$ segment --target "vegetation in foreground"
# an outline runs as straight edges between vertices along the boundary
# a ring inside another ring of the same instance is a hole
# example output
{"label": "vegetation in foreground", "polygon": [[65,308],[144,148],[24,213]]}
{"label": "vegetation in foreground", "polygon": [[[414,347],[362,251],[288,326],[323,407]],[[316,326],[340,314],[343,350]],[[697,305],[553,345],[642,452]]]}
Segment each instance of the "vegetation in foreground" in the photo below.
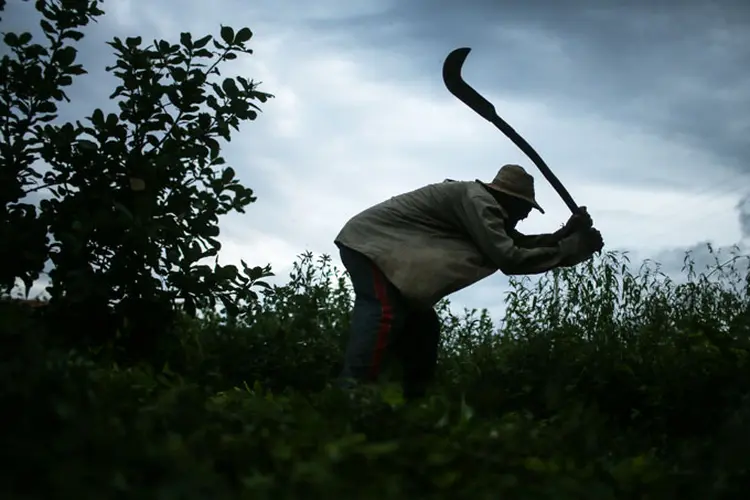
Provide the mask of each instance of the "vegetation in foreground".
{"label": "vegetation in foreground", "polygon": [[256,200],[220,155],[221,145],[271,97],[246,77],[222,78],[218,67],[250,51],[251,30],[222,27],[219,38],[182,33],[178,44],[162,40],[144,46],[140,36],[110,41],[116,60],[108,69],[118,81],[107,111],[97,108],[84,120],[68,123],[59,120],[57,104],[67,99],[64,89],[87,72],[75,59],[86,25],[104,14],[97,0],[35,0],[39,33],[4,33],[5,54],[0,62],[0,112],[5,118],[0,137],[0,291],[9,292],[19,280],[28,289],[49,268],[50,301],[40,308],[20,301],[0,301],[0,403],[3,409],[1,498],[137,498],[141,499],[268,498],[475,498],[479,499],[738,498],[750,479],[750,380],[747,367],[750,344],[750,278],[739,257],[704,275],[688,272],[686,283],[676,284],[648,265],[632,275],[622,255],[610,254],[580,267],[547,274],[539,281],[513,280],[506,315],[497,332],[486,311],[452,315],[445,300],[440,306],[443,326],[438,382],[427,400],[405,405],[394,383],[343,393],[329,386],[338,369],[348,325],[351,290],[326,258],[303,255],[286,285],[271,287],[264,283],[269,267],[219,265],[218,216],[242,211]]}
{"label": "vegetation in foreground", "polygon": [[119,363],[114,351],[75,349],[65,343],[58,324],[45,325],[43,308],[23,310],[18,304],[3,303],[2,404],[6,412],[4,487],[10,489],[5,498],[592,498],[738,498],[749,479],[750,382],[747,365],[750,348],[750,283],[729,265],[708,281],[703,274],[677,286],[648,266],[632,276],[613,255],[579,269],[552,273],[532,289],[515,280],[501,332],[495,332],[487,313],[453,316],[443,303],[443,335],[438,383],[429,398],[418,404],[403,404],[396,384],[360,388],[351,398],[328,385],[338,370],[347,325],[349,289],[324,258],[316,265],[309,253],[298,263],[288,285],[271,289],[242,322],[222,320],[218,315],[197,319],[181,318],[150,362]]}

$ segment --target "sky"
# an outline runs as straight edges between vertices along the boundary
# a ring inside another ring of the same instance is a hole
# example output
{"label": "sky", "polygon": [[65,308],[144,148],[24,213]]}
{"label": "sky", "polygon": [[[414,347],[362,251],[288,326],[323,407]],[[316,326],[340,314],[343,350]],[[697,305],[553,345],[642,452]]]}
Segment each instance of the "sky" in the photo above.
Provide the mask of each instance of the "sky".
{"label": "sky", "polygon": [[[89,72],[68,92],[74,102],[63,110],[63,119],[83,118],[98,106],[107,110],[114,81],[103,69],[115,59],[106,41],[117,35],[177,41],[181,32],[218,35],[221,24],[252,28],[254,54],[225,65],[224,75],[241,74],[262,83],[259,90],[275,94],[256,121],[246,123],[224,150],[224,156],[259,199],[243,214],[227,216],[221,221],[222,262],[270,263],[281,284],[302,251],[338,256],[333,240],[348,218],[389,197],[444,179],[490,180],[504,163],[519,163],[536,177],[537,198],[547,214],[534,214],[518,228],[527,233],[552,232],[568,219],[569,210],[528,159],[507,138],[445,90],[441,74],[443,59],[456,47],[472,47],[462,74],[540,154],[579,204],[587,207],[609,250],[628,251],[635,262],[648,258],[660,261],[668,272],[679,272],[685,250],[692,249],[701,263],[709,262],[705,242],[719,249],[750,244],[750,43],[750,9],[742,0],[684,1],[680,3],[640,0],[627,2],[526,0],[522,2],[415,0],[239,1],[117,0],[102,3],[106,14],[88,29],[79,46],[82,62]],[[449,297],[455,308],[488,308],[495,317],[501,312],[508,279],[499,273]],[[2,30],[22,31],[34,23],[33,4],[11,0],[2,18]]]}

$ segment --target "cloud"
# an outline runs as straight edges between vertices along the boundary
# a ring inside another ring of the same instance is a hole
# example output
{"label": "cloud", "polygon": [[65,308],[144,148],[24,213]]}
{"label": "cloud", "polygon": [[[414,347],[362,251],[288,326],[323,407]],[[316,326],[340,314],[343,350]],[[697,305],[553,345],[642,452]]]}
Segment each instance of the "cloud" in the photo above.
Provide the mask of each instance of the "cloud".
{"label": "cloud", "polygon": [[[415,1],[396,4],[386,15],[361,17],[357,23],[357,37],[409,55],[422,74],[434,72],[441,56],[458,45],[474,47],[465,70],[474,84],[482,89],[504,91],[515,96],[530,96],[542,102],[555,102],[555,106],[590,112],[663,137],[688,140],[724,158],[738,172],[749,173],[746,161],[750,148],[745,138],[750,130],[746,110],[750,105],[750,11],[741,0],[722,0],[715,2],[682,2],[679,9],[644,1],[614,2],[569,1],[556,3],[533,1],[510,5],[484,0],[461,3]],[[329,21],[325,28],[348,32],[348,25]]]}
{"label": "cloud", "polygon": [[[332,240],[349,217],[389,197],[442,179],[491,179],[502,163],[520,163],[536,174],[536,169],[511,142],[446,91],[440,75],[443,58],[456,46],[473,46],[464,71],[466,79],[496,105],[498,112],[538,150],[581,206],[588,206],[609,247],[674,261],[678,253],[708,239],[721,248],[748,236],[747,187],[750,183],[747,112],[750,107],[750,35],[741,29],[747,13],[726,1],[710,7],[687,1],[679,10],[645,6],[643,2],[596,4],[584,2],[530,2],[499,8],[496,2],[377,2],[330,0],[315,3],[226,0],[213,3],[174,0],[148,4],[125,1],[103,5],[108,14],[87,30],[79,51],[89,72],[70,91],[74,103],[63,110],[64,119],[79,118],[96,107],[115,109],[107,98],[115,82],[103,69],[114,60],[105,41],[117,35],[177,40],[181,31],[217,34],[221,23],[254,30],[253,55],[226,66],[225,75],[242,74],[262,82],[261,90],[276,94],[255,122],[245,124],[223,153],[259,199],[244,215],[234,214],[222,220],[222,262],[271,263],[282,283],[296,256],[307,250],[338,256]],[[486,307],[499,315],[507,278],[498,274],[451,297],[457,307]],[[537,175],[538,196],[548,215],[533,217],[519,228],[530,233],[553,231],[570,216],[564,204],[541,176]],[[32,25],[28,3],[9,5],[7,26]]]}

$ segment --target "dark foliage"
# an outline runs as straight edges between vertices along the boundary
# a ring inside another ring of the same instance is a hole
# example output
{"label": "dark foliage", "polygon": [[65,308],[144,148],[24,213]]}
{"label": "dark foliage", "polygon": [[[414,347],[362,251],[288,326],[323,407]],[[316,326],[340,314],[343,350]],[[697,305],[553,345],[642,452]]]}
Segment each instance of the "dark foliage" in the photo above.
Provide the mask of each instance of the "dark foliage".
{"label": "dark foliage", "polygon": [[[139,36],[109,42],[115,53],[116,63],[107,68],[120,82],[110,97],[120,112],[106,114],[98,107],[83,122],[57,123],[57,103],[67,99],[64,89],[86,71],[77,61],[76,43],[83,38],[82,27],[103,14],[96,0],[40,0],[35,3],[44,40],[37,43],[31,33],[5,33],[4,41],[9,50],[0,65],[0,113],[6,117],[2,128],[0,184],[1,216],[0,286],[8,293],[21,279],[27,291],[49,262],[50,306],[56,324],[77,324],[75,341],[96,345],[118,338],[128,356],[139,357],[152,350],[157,333],[170,329],[176,304],[189,314],[221,304],[231,315],[257,296],[252,289],[270,274],[269,268],[212,264],[206,260],[219,255],[218,216],[243,209],[255,201],[252,190],[242,185],[220,154],[220,140],[229,141],[242,122],[257,118],[258,105],[273,96],[258,90],[256,83],[243,77],[220,79],[219,65],[252,52],[246,45],[253,33],[246,27],[236,32],[228,26],[222,27],[220,40],[208,35],[194,40],[190,33],[181,33],[179,45],[161,39],[145,47]],[[37,205],[28,201],[32,192],[45,195]]]}
{"label": "dark foliage", "polygon": [[617,255],[609,255],[589,267],[553,273],[535,287],[516,280],[499,333],[485,312],[468,311],[460,318],[441,307],[443,330],[438,383],[424,402],[404,404],[395,378],[345,395],[328,384],[337,371],[347,324],[350,288],[325,257],[316,263],[305,253],[286,285],[269,289],[241,321],[213,313],[197,319],[181,314],[171,335],[162,344],[164,364],[115,362],[106,349],[66,350],[54,347],[55,329],[39,328],[45,307],[22,307],[19,302],[2,304],[3,360],[2,407],[12,408],[2,449],[7,459],[3,484],[14,491],[49,498],[247,498],[498,498],[738,498],[748,481],[750,408],[748,369],[750,296],[747,279],[730,266],[708,279],[703,274],[677,286],[648,266],[632,276]]}

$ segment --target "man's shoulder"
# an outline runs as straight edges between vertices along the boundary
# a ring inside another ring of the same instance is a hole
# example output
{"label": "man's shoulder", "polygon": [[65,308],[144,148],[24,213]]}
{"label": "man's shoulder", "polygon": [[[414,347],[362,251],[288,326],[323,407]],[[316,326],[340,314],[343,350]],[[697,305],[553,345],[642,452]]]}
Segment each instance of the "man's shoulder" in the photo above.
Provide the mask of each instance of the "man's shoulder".
{"label": "man's shoulder", "polygon": [[480,181],[461,181],[446,179],[446,180],[424,186],[412,192],[416,194],[427,193],[427,192],[438,193],[455,201],[467,199],[473,203],[484,205],[493,206],[497,205],[497,201],[482,184]]}
{"label": "man's shoulder", "polygon": [[494,206],[498,204],[495,198],[483,184],[478,180],[474,181],[469,181],[465,182],[466,195],[475,202]]}
{"label": "man's shoulder", "polygon": [[423,188],[435,188],[455,192],[464,192],[469,195],[480,195],[485,192],[483,187],[479,181],[468,181],[460,180],[446,179],[443,181],[430,184]]}
{"label": "man's shoulder", "polygon": [[468,202],[478,206],[478,210],[482,211],[486,208],[492,209],[500,208],[496,200],[479,181],[461,181],[445,180],[445,181],[424,185],[420,187],[394,196],[372,207],[367,211],[386,209],[391,209],[395,207],[404,207],[404,203],[412,207],[415,202],[419,205],[459,206]]}

